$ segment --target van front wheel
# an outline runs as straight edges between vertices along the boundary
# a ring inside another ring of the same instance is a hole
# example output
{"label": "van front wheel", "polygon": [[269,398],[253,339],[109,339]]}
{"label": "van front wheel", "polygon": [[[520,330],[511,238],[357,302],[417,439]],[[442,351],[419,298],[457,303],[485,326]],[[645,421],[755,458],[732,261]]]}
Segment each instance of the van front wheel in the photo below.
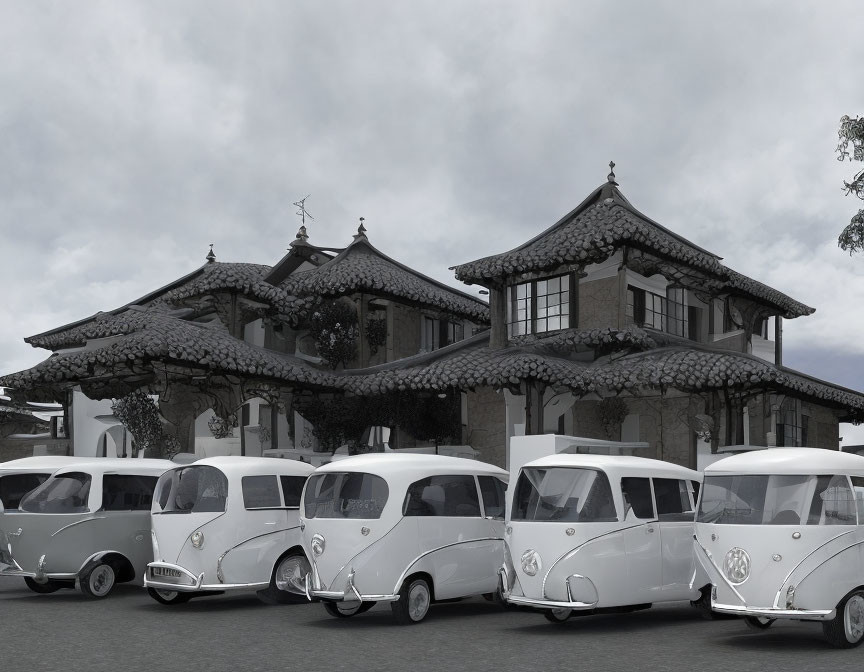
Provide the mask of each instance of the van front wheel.
{"label": "van front wheel", "polygon": [[556,608],[554,609],[550,609],[544,610],[544,615],[547,620],[554,623],[562,623],[569,619],[572,614],[572,610],[567,608]]}
{"label": "van front wheel", "polygon": [[188,593],[176,591],[165,590],[148,587],[147,591],[151,598],[164,605],[176,605],[186,603],[193,597]]}
{"label": "van front wheel", "polygon": [[823,622],[823,633],[831,645],[837,648],[852,648],[858,646],[864,639],[864,591],[857,590],[853,592],[841,601],[836,610],[836,615],[834,619]]}
{"label": "van front wheel", "polygon": [[743,619],[748,628],[758,631],[766,630],[772,626],[776,619],[761,617],[748,616]]}
{"label": "van front wheel", "polygon": [[361,602],[359,604],[332,602],[325,601],[323,604],[326,612],[333,617],[342,618],[348,618],[352,616],[366,612],[377,603],[373,601]]}
{"label": "van front wheel", "polygon": [[25,583],[30,590],[36,593],[43,594],[53,593],[63,587],[63,584],[54,580],[47,580],[42,582],[38,582],[29,576],[24,578]]}
{"label": "van front wheel", "polygon": [[258,598],[266,604],[283,604],[307,602],[304,584],[305,577],[311,570],[311,566],[303,553],[293,553],[280,559],[274,568],[269,587],[256,593]]}
{"label": "van front wheel", "polygon": [[97,563],[84,571],[79,577],[79,584],[81,592],[86,596],[92,598],[99,599],[107,597],[114,587],[116,580],[116,575],[113,566],[107,563]]}
{"label": "van front wheel", "polygon": [[427,615],[431,602],[431,591],[428,583],[423,577],[404,581],[400,595],[399,600],[391,603],[391,608],[397,624],[404,625],[411,625],[421,622]]}

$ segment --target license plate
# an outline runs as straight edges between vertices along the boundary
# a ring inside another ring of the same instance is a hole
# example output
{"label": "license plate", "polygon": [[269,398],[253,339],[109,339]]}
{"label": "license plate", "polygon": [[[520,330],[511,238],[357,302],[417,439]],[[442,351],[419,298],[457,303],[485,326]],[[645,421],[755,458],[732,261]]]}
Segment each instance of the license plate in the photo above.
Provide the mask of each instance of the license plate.
{"label": "license plate", "polygon": [[157,567],[151,567],[151,575],[154,576],[170,577],[177,578],[182,578],[183,573],[178,570],[173,569],[169,568]]}

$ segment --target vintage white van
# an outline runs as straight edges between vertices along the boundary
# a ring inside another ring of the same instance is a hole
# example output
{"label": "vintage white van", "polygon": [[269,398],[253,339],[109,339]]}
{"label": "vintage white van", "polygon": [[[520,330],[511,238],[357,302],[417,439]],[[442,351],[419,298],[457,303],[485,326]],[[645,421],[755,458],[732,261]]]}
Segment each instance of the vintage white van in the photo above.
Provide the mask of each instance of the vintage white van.
{"label": "vintage white van", "polygon": [[708,581],[696,562],[692,548],[696,496],[702,477],[698,472],[662,461],[631,456],[582,454],[554,454],[522,464],[513,488],[506,530],[506,555],[500,572],[503,596],[511,604],[542,610],[548,621],[565,622],[571,615],[647,608],[658,602],[687,600],[698,601]]}
{"label": "vintage white van", "polygon": [[697,554],[713,581],[712,608],[718,612],[743,616],[747,625],[755,629],[767,629],[776,619],[821,620],[824,634],[832,645],[843,648],[859,645],[864,639],[864,457],[830,450],[811,448],[773,448],[727,457],[707,466],[697,518],[695,543]]}
{"label": "vintage white van", "polygon": [[173,464],[166,460],[144,459],[94,458],[59,468],[40,485],[22,498],[16,511],[5,511],[0,520],[0,576],[23,577],[28,587],[36,593],[50,593],[62,588],[78,587],[88,597],[105,598],[119,582],[141,583],[146,565],[152,558],[152,546],[150,542],[150,505],[158,477]]}
{"label": "vintage white van", "polygon": [[397,624],[412,624],[424,620],[432,602],[481,595],[491,596],[496,591],[503,546],[506,472],[492,465],[468,459],[434,455],[402,454],[363,454],[317,468],[304,488],[301,522],[304,544],[313,566],[305,581],[308,597],[321,599],[327,612],[334,617],[346,617],[365,612],[377,602],[389,602]]}
{"label": "vintage white van", "polygon": [[303,577],[309,572],[309,564],[301,545],[298,510],[303,486],[313,467],[295,460],[258,457],[223,456],[203,459],[167,472],[159,480],[152,506],[153,561],[148,566],[145,581],[149,595],[162,604],[180,604],[193,597],[241,590],[256,591],[260,599],[268,603],[306,601]]}
{"label": "vintage white van", "polygon": [[49,456],[45,455],[21,458],[0,463],[0,502],[5,509],[10,511],[17,510],[19,502],[23,496],[43,483],[53,472],[62,467],[81,462],[86,458],[63,456]]}

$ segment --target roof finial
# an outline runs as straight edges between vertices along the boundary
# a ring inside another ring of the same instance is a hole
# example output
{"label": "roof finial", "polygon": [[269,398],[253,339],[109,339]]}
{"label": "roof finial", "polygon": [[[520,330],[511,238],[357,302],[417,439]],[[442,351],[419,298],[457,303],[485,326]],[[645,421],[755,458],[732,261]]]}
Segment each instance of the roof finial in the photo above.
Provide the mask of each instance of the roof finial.
{"label": "roof finial", "polygon": [[209,246],[209,251],[206,256],[207,263],[212,263],[216,261],[216,256],[213,250],[214,243],[210,243]]}
{"label": "roof finial", "polygon": [[305,226],[301,225],[297,233],[295,238],[304,242],[306,242],[309,237]]}
{"label": "roof finial", "polygon": [[367,230],[364,225],[365,218],[361,216],[359,219],[360,224],[356,233],[353,240],[357,240],[361,238],[366,239],[366,235],[365,234]]}
{"label": "roof finial", "polygon": [[617,185],[616,178],[614,171],[615,164],[613,160],[609,162],[610,172],[607,178],[607,182]]}
{"label": "roof finial", "polygon": [[305,218],[307,217],[311,220],[315,220],[305,208],[305,201],[311,196],[307,194],[307,196],[292,204],[299,208],[295,214],[301,216],[301,223],[305,226]]}

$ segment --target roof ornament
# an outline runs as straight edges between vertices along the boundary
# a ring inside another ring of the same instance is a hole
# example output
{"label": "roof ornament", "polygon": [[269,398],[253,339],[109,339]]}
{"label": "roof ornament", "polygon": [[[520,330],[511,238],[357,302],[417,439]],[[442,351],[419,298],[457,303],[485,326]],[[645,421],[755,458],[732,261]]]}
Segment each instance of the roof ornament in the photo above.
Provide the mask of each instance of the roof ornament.
{"label": "roof ornament", "polygon": [[299,241],[306,242],[309,237],[307,233],[306,227],[301,225],[295,237],[296,240]]}
{"label": "roof ornament", "polygon": [[293,205],[299,208],[295,214],[301,216],[301,222],[304,226],[304,232],[305,230],[305,220],[307,216],[310,220],[314,220],[314,218],[305,208],[305,201],[311,196],[307,194],[307,196],[293,203]]}
{"label": "roof ornament", "polygon": [[366,234],[365,236],[367,230],[364,225],[365,218],[360,216],[359,220],[360,224],[357,231],[357,234],[354,235],[354,240],[357,240],[361,238],[366,239]]}
{"label": "roof ornament", "polygon": [[614,169],[615,165],[614,161],[609,161],[610,172],[607,178],[608,182],[617,186],[616,177],[614,173]]}
{"label": "roof ornament", "polygon": [[213,250],[214,243],[210,243],[209,246],[209,251],[206,256],[207,263],[214,263],[216,260],[216,256]]}

